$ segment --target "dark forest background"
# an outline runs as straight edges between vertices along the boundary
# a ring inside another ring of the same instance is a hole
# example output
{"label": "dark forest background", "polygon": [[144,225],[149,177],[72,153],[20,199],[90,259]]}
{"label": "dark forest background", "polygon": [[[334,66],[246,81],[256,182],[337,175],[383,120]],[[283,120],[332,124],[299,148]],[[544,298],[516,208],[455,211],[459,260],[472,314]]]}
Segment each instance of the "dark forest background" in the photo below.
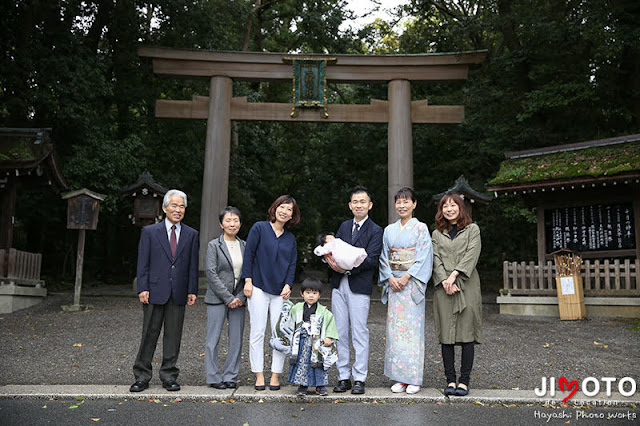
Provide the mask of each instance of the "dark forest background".
{"label": "dark forest background", "polygon": [[[101,207],[98,230],[87,233],[84,270],[84,282],[120,283],[135,276],[136,248],[140,230],[127,218],[133,211],[131,200],[122,197],[118,190],[134,182],[145,169],[164,187],[183,189],[190,197],[185,222],[199,229],[206,120],[155,119],[154,102],[160,98],[183,100],[208,93],[207,79],[178,79],[154,76],[150,62],[136,57],[138,46],[303,53],[412,54],[488,49],[487,60],[463,82],[412,85],[412,99],[428,99],[430,104],[466,105],[466,121],[459,125],[415,125],[413,129],[415,187],[420,201],[415,215],[432,227],[435,210],[430,197],[448,189],[462,173],[480,191],[495,174],[505,152],[638,133],[640,124],[640,8],[638,0],[521,0],[437,1],[415,0],[395,11],[396,17],[387,22],[379,20],[361,30],[341,30],[341,25],[353,19],[342,0],[156,0],[0,0],[0,127],[50,127],[65,177],[73,190],[86,187],[109,196]],[[371,189],[375,205],[371,215],[378,224],[386,225],[387,125],[239,122],[233,131],[229,201],[244,213],[243,238],[256,220],[264,220],[268,206],[280,193],[294,194],[301,207],[304,222],[295,230],[301,251],[312,244],[318,232],[333,230],[348,216],[348,188],[360,183]],[[49,190],[19,191],[13,247],[43,254],[43,277],[49,284],[73,282],[77,233],[66,229],[66,202]],[[473,211],[483,233],[483,252],[480,264],[486,281],[499,283],[502,260],[535,260],[535,214],[513,199],[501,198]],[[290,102],[289,84],[234,82],[234,95],[262,102]],[[386,85],[330,85],[330,103],[369,103],[370,98],[387,99]]]}

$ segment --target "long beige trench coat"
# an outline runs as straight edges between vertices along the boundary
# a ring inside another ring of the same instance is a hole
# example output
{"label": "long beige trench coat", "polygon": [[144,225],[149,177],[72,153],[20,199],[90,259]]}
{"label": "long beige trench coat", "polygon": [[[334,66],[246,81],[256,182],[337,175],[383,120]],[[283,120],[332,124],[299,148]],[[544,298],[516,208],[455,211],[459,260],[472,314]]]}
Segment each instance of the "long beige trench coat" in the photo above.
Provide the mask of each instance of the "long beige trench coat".
{"label": "long beige trench coat", "polygon": [[[479,227],[473,222],[458,232],[452,240],[447,232],[433,231],[432,236],[434,259],[432,279],[434,283],[434,318],[437,336],[440,344],[449,344],[473,342],[482,344],[482,303],[480,287],[480,281],[476,266],[481,250],[481,240]],[[453,295],[447,295],[442,285],[443,281],[447,279],[454,269],[460,273],[455,282],[461,291]]]}

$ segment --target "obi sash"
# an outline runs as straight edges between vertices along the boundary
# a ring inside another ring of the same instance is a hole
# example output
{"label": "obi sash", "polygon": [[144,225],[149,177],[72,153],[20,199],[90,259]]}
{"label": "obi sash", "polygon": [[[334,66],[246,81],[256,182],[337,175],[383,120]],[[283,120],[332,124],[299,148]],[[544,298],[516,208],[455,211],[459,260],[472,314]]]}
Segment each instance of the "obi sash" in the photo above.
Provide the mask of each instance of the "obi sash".
{"label": "obi sash", "polygon": [[397,271],[408,271],[415,261],[415,247],[411,247],[407,248],[390,248],[388,256],[390,269]]}

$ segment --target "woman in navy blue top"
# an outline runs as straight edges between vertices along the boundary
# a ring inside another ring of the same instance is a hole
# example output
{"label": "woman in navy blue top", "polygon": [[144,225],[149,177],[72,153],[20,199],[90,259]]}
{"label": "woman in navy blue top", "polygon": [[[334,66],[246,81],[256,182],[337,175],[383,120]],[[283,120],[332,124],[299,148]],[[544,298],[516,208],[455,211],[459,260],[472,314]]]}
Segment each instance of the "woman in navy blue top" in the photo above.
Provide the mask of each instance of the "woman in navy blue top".
{"label": "woman in navy blue top", "polygon": [[[268,220],[255,223],[248,235],[243,261],[242,276],[245,280],[244,292],[246,296],[250,318],[250,360],[252,372],[256,374],[255,390],[265,390],[264,367],[264,340],[267,318],[269,313],[272,332],[280,314],[284,300],[289,298],[294,280],[297,256],[297,247],[294,235],[286,229],[300,223],[300,211],[294,198],[288,195],[282,195],[275,200],[268,211]],[[279,377],[283,370],[285,355],[273,349],[270,384],[271,391],[280,389]]]}

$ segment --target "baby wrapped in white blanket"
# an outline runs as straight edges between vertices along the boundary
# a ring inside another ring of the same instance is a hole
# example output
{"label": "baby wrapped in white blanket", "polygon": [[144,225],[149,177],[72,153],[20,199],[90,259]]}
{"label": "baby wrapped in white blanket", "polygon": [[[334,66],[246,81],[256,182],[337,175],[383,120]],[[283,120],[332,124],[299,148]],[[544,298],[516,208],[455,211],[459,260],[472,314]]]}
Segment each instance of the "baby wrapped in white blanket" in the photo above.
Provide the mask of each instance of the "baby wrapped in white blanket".
{"label": "baby wrapped in white blanket", "polygon": [[341,268],[347,270],[351,270],[359,266],[366,259],[367,255],[365,249],[361,248],[355,247],[332,235],[327,235],[324,240],[324,244],[317,246],[314,250],[314,254],[321,256],[331,254],[337,265]]}

